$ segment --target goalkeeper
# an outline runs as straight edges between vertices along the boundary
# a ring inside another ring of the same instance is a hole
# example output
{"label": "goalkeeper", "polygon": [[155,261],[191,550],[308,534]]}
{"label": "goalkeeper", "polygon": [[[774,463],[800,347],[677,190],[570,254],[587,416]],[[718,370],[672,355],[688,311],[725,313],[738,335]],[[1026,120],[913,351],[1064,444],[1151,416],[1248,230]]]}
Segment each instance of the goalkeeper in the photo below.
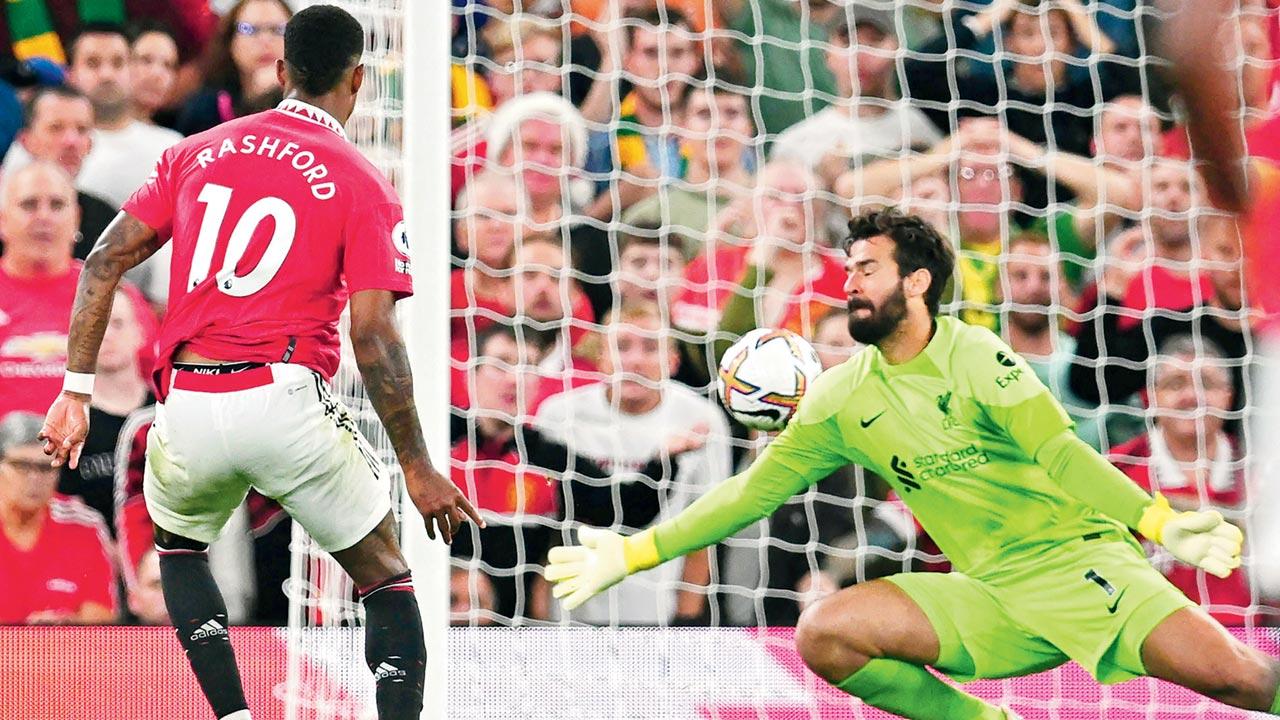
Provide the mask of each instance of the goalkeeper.
{"label": "goalkeeper", "polygon": [[546,574],[568,610],[627,576],[717,542],[772,512],[785,500],[842,465],[857,463],[886,478],[950,559],[956,571],[947,574],[909,573],[857,585],[828,597],[805,612],[796,631],[798,651],[808,666],[830,683],[873,706],[910,718],[1003,718],[1012,716],[935,678],[928,665],[961,682],[1032,674],[1074,659],[1104,684],[1147,675],[1174,682],[1230,705],[1280,714],[1280,664],[1236,640],[1149,566],[1129,528],[1161,544],[1177,558],[1223,578],[1240,565],[1242,535],[1215,512],[1174,512],[1162,496],[1150,497],[1073,434],[1069,418],[1027,364],[992,333],[937,314],[944,286],[953,273],[954,257],[947,241],[921,219],[888,210],[866,214],[850,222],[846,285],[851,335],[870,347],[818,378],[801,403],[797,415],[747,470],[714,488],[677,516],[629,538],[591,527],[580,530],[581,546],[553,548]]}

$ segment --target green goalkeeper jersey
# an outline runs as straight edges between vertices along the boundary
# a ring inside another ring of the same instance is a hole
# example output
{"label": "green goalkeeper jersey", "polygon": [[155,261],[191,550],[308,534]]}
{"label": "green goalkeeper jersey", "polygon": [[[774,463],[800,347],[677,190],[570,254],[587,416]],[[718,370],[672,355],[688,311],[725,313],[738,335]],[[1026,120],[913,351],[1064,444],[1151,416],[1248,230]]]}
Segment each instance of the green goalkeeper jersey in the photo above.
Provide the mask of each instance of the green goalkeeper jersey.
{"label": "green goalkeeper jersey", "polygon": [[715,540],[767,513],[789,497],[846,464],[859,464],[886,479],[958,570],[980,579],[1018,564],[1063,541],[1092,535],[1132,539],[1121,520],[1133,525],[1149,498],[1072,434],[1072,421],[1025,361],[989,330],[941,316],[926,349],[908,362],[892,366],[874,346],[820,376],[802,400],[796,416],[746,471],[723,484],[682,514],[655,528],[655,542],[663,559]]}

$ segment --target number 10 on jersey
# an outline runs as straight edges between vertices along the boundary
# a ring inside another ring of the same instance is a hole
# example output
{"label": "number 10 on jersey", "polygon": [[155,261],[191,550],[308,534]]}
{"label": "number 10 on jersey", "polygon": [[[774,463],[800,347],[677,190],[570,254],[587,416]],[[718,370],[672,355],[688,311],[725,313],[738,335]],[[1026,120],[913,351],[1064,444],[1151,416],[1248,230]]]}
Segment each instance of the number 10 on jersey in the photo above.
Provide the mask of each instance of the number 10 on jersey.
{"label": "number 10 on jersey", "polygon": [[[296,235],[296,216],[292,207],[279,197],[266,196],[251,204],[236,222],[231,232],[222,266],[215,276],[217,288],[222,293],[236,297],[247,297],[262,290],[277,274],[290,250]],[[207,206],[201,223],[187,285],[188,293],[209,276],[218,238],[228,210],[233,192],[231,188],[209,182],[200,191],[196,201]],[[274,221],[274,230],[265,252],[256,266],[244,275],[236,275],[236,266],[246,251],[249,243],[260,223],[269,217]]]}

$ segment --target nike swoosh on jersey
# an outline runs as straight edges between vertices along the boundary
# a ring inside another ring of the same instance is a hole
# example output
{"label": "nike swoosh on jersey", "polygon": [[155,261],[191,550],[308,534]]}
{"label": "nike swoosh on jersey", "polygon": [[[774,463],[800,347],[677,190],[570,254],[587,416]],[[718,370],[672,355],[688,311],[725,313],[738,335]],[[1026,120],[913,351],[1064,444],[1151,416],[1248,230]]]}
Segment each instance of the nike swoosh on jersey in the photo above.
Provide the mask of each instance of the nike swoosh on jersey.
{"label": "nike swoosh on jersey", "polygon": [[1125,588],[1120,590],[1115,597],[1112,603],[1108,606],[1108,610],[1109,614],[1114,614],[1116,611],[1119,603],[1124,593],[1127,588]]}
{"label": "nike swoosh on jersey", "polygon": [[863,429],[867,428],[887,411],[882,410],[881,412],[872,417],[868,419],[861,419],[860,424]]}

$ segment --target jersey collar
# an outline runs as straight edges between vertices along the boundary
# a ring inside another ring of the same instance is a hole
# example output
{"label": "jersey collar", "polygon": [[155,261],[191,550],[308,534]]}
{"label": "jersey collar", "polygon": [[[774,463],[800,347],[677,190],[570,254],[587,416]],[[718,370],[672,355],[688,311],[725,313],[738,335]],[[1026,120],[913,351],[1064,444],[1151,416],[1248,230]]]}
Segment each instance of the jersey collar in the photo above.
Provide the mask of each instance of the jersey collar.
{"label": "jersey collar", "polygon": [[912,374],[937,374],[945,372],[949,350],[957,321],[953,318],[945,316],[936,317],[933,336],[922,352],[910,360],[899,365],[893,365],[887,362],[878,348],[873,348],[874,354],[871,359],[871,370],[883,376],[896,376]]}
{"label": "jersey collar", "polygon": [[344,139],[348,139],[342,124],[330,114],[320,108],[296,99],[290,98],[282,101],[275,109],[330,129]]}

